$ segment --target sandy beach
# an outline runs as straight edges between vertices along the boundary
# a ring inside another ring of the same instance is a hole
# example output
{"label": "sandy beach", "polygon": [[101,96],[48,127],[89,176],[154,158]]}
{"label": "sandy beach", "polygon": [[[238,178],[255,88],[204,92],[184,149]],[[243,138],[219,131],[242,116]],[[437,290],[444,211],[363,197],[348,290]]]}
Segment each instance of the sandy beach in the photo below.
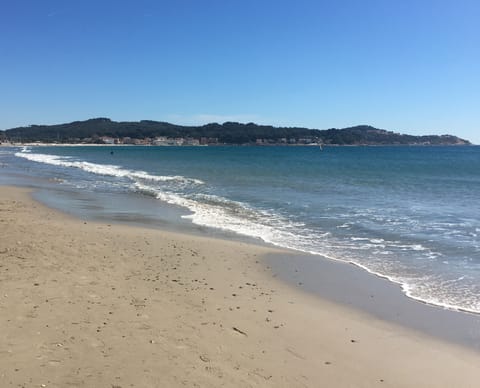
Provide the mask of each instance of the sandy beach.
{"label": "sandy beach", "polygon": [[101,223],[75,219],[48,208],[31,199],[28,190],[0,186],[0,387],[11,387],[348,387],[477,387],[480,379],[480,352],[437,339],[306,292],[278,279],[263,259],[266,255],[287,254],[272,248],[138,227]]}

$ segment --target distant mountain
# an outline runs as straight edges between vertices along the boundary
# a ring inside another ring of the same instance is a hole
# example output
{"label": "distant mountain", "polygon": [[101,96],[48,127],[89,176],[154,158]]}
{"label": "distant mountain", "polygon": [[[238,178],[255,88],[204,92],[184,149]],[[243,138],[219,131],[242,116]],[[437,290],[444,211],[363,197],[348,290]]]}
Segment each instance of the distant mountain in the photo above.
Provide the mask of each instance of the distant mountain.
{"label": "distant mountain", "polygon": [[254,144],[265,145],[282,144],[289,145],[308,144],[341,145],[470,145],[469,141],[450,135],[440,135],[416,136],[397,133],[364,125],[340,129],[333,128],[325,130],[311,129],[299,127],[276,127],[251,123],[226,122],[222,124],[214,123],[198,126],[184,126],[163,122],[145,120],[137,122],[116,122],[106,118],[96,118],[88,120],[54,125],[34,125],[9,129],[4,131],[0,131],[0,140],[25,143],[34,142],[59,143],[102,143],[114,141],[120,143],[150,144],[159,138],[184,139],[197,139],[199,144]]}

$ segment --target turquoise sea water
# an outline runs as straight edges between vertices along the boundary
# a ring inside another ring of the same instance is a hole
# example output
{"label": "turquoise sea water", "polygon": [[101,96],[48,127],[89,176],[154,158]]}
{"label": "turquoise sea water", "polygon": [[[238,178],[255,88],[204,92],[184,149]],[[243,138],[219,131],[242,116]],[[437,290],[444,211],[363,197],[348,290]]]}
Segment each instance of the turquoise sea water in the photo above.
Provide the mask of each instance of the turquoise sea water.
{"label": "turquoise sea water", "polygon": [[[332,147],[321,150],[315,147],[66,147],[49,147],[4,148],[0,155],[0,164],[4,173],[30,177],[70,191],[99,197],[125,198],[121,206],[147,214],[152,218],[177,217],[179,223],[191,223],[220,231],[247,236],[272,244],[352,263],[400,284],[408,296],[433,304],[480,313],[480,147]],[[105,210],[100,204],[94,209],[100,217]],[[59,207],[69,207],[68,198],[58,203]],[[171,213],[168,208],[179,210]]]}

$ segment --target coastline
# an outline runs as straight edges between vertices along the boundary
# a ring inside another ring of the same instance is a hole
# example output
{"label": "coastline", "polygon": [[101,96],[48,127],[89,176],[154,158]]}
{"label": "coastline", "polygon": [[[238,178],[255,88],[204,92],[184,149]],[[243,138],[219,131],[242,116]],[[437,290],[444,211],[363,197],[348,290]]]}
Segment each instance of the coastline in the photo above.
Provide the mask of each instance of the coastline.
{"label": "coastline", "polygon": [[27,189],[0,186],[1,268],[1,326],[5,347],[0,353],[1,385],[61,387],[68,385],[81,387],[98,386],[145,387],[168,386],[255,386],[314,387],[318,385],[368,387],[374,386],[405,387],[409,386],[456,387],[476,387],[480,373],[480,354],[464,347],[442,341],[362,312],[343,303],[307,293],[280,280],[262,261],[268,255],[279,257],[288,253],[279,249],[146,228],[80,220],[50,209],[31,199]]}
{"label": "coastline", "polygon": [[367,314],[383,321],[389,322],[418,332],[431,337],[466,347],[480,353],[480,314],[465,311],[449,309],[412,298],[404,293],[400,284],[396,283],[385,277],[369,272],[353,263],[343,262],[313,255],[292,252],[294,253],[270,254],[266,256],[265,261],[270,267],[274,275],[292,286],[300,289],[307,293],[356,310],[361,313]]}
{"label": "coastline", "polygon": [[206,144],[194,145],[190,144],[186,145],[167,145],[145,144],[130,144],[88,143],[47,143],[43,142],[37,143],[26,142],[28,143],[0,143],[0,148],[20,147],[314,147],[331,148],[343,147],[347,148],[352,147],[478,147],[480,144],[471,143],[467,144],[419,144],[415,143],[409,144],[334,144],[258,144],[242,144],[230,143]]}

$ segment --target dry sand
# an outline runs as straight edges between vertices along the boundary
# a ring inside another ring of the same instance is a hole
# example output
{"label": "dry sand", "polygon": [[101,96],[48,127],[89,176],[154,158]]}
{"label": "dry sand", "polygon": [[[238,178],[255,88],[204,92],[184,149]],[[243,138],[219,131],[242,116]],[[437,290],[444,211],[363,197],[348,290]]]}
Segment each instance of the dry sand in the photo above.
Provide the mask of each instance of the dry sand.
{"label": "dry sand", "polygon": [[270,248],[141,228],[86,222],[70,218],[34,202],[24,189],[0,187],[0,387],[251,387],[478,387],[480,383],[480,355],[472,351],[439,341],[308,294],[277,280],[262,262],[262,255],[274,252]]}

